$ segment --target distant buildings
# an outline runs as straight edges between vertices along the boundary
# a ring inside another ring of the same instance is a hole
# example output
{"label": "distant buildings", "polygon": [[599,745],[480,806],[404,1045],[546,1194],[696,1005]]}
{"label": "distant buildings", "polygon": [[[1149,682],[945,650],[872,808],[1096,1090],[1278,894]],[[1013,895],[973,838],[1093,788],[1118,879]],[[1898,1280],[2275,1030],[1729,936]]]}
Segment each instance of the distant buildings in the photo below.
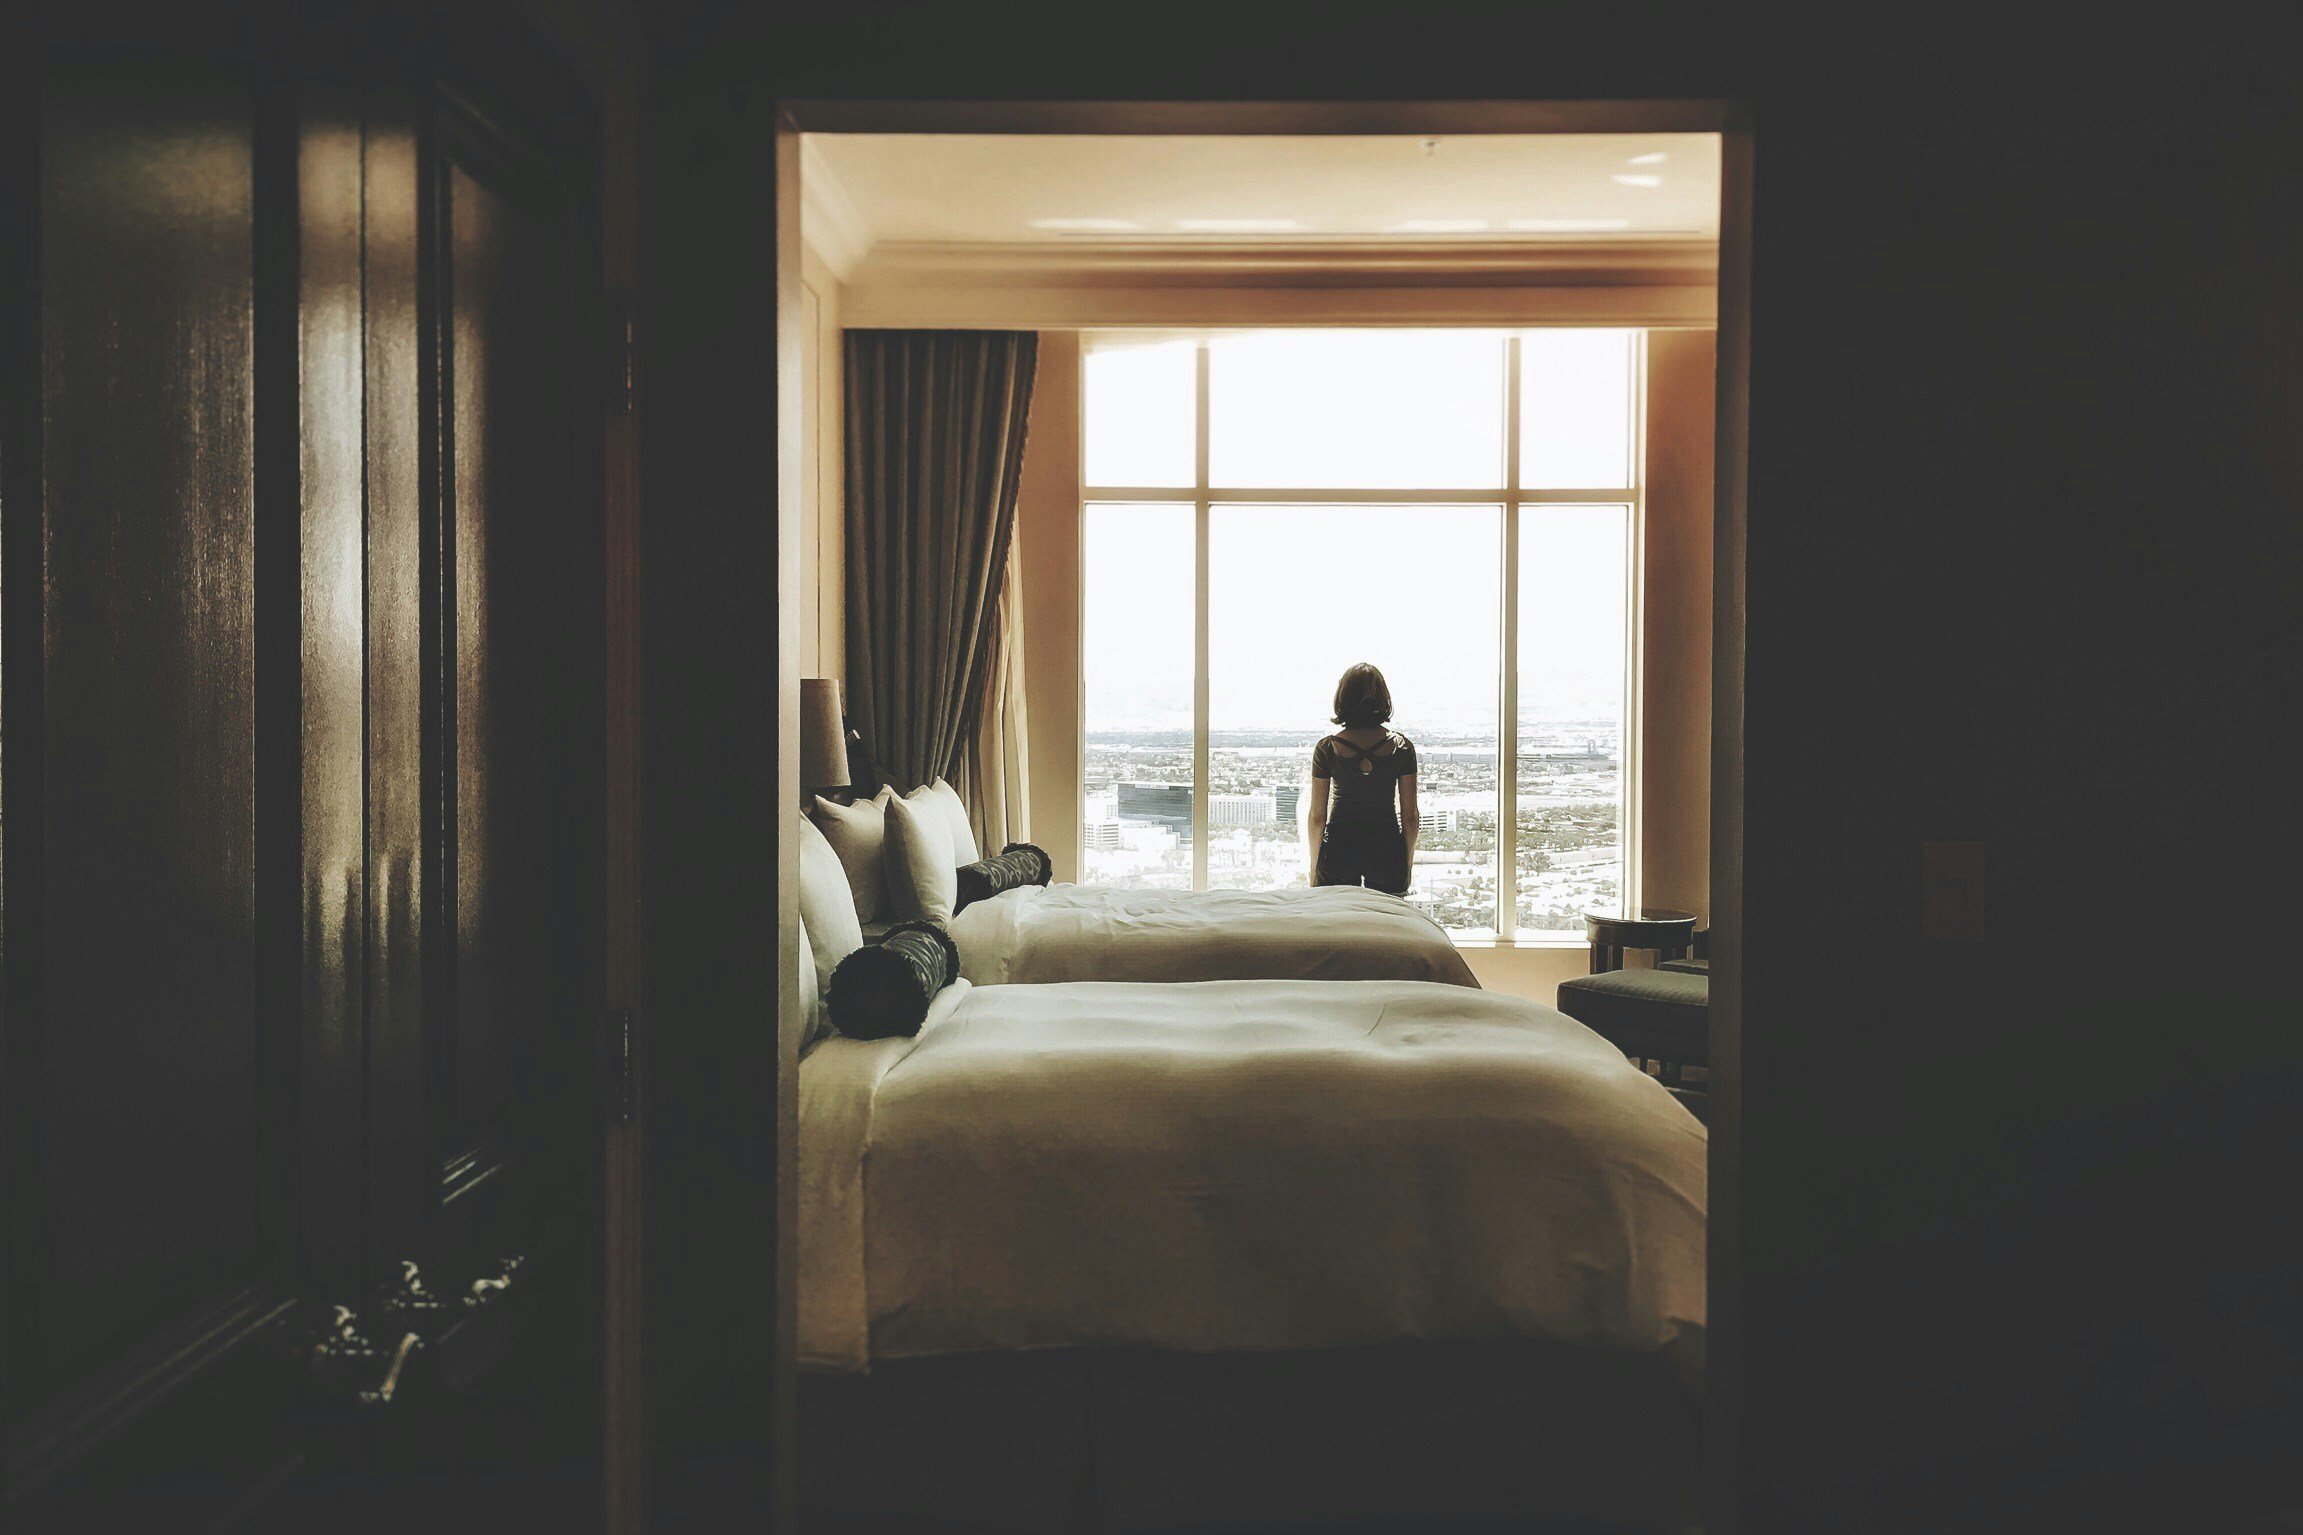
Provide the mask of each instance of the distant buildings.
{"label": "distant buildings", "polygon": [[[1121,781],[1087,794],[1083,817],[1089,848],[1119,847],[1117,828],[1122,825],[1149,825],[1167,828],[1187,842],[1192,824],[1192,788],[1182,784]],[[1296,782],[1247,793],[1208,795],[1208,823],[1211,828],[1301,826],[1304,789]],[[1424,831],[1439,832],[1494,830],[1494,811],[1428,803],[1420,811]]]}
{"label": "distant buildings", "polygon": [[1270,793],[1241,795],[1233,794],[1211,794],[1209,801],[1210,826],[1223,827],[1269,825],[1275,821],[1276,809],[1274,797]]}
{"label": "distant buildings", "polygon": [[[1128,887],[1191,888],[1196,864],[1208,889],[1262,890],[1304,885],[1308,852],[1300,835],[1307,790],[1301,752],[1281,748],[1276,731],[1272,742],[1220,743],[1208,766],[1214,782],[1173,782],[1193,776],[1187,742],[1166,755],[1099,752],[1091,741],[1082,816],[1082,881]],[[1522,732],[1517,760],[1521,866],[1503,877],[1503,898],[1515,902],[1521,932],[1581,933],[1581,909],[1613,898],[1621,884],[1622,850],[1616,818],[1622,773],[1610,727],[1574,722]],[[1412,900],[1452,930],[1491,931],[1496,919],[1499,763],[1493,745],[1419,743],[1422,828]],[[1193,831],[1195,802],[1200,795],[1207,847],[1195,858]],[[1170,775],[1171,782],[1150,781],[1143,774]]]}
{"label": "distant buildings", "polygon": [[[1086,799],[1084,822],[1090,828],[1117,823],[1159,825],[1173,830],[1187,839],[1192,822],[1192,788],[1184,784],[1119,781],[1104,789],[1091,790]],[[1300,824],[1303,788],[1298,782],[1242,794],[1212,794],[1208,796],[1208,822],[1211,827],[1249,827]]]}
{"label": "distant buildings", "polygon": [[1189,838],[1192,822],[1192,787],[1188,784],[1121,782],[1115,785],[1116,819],[1154,823],[1172,829],[1182,838]]}

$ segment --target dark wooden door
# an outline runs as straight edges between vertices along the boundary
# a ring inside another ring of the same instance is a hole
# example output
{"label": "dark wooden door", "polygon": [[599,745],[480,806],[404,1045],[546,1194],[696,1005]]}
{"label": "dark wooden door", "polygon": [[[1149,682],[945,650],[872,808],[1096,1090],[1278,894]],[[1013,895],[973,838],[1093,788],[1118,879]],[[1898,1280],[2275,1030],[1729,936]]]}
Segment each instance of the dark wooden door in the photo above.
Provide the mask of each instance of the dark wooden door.
{"label": "dark wooden door", "polygon": [[510,13],[466,5],[349,10],[51,7],[42,35],[0,43],[0,500],[0,1187],[5,1190],[3,1523],[28,1530],[589,1527],[598,1517],[603,566],[595,134],[588,106]]}

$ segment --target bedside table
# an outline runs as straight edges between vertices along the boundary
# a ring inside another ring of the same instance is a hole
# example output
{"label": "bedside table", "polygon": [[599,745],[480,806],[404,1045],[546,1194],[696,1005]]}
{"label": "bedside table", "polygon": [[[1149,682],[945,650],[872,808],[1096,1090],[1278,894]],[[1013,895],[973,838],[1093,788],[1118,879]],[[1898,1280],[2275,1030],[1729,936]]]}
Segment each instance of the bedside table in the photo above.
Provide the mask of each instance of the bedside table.
{"label": "bedside table", "polygon": [[1623,968],[1623,951],[1632,948],[1655,950],[1659,962],[1685,957],[1691,947],[1698,917],[1691,913],[1668,908],[1644,907],[1635,909],[1594,909],[1584,912],[1587,936],[1591,951],[1590,974],[1599,974]]}

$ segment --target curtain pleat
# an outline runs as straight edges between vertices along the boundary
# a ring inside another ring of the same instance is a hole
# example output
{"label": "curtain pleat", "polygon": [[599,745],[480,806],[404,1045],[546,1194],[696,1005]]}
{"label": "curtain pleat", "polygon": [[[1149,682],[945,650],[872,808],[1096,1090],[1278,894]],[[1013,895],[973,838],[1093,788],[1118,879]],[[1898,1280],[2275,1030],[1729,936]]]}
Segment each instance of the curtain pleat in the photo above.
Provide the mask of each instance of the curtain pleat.
{"label": "curtain pleat", "polygon": [[1023,652],[1016,610],[1024,586],[1019,542],[1011,541],[995,622],[995,656],[978,728],[963,748],[959,788],[968,803],[977,843],[989,855],[1011,842],[1032,841],[1029,807],[1028,724]]}
{"label": "curtain pleat", "polygon": [[962,770],[1004,668],[1002,639],[1018,484],[1036,356],[1035,332],[849,330],[846,334],[847,494],[847,688],[850,714],[886,779],[902,793],[940,776],[953,781],[974,807],[985,797]]}

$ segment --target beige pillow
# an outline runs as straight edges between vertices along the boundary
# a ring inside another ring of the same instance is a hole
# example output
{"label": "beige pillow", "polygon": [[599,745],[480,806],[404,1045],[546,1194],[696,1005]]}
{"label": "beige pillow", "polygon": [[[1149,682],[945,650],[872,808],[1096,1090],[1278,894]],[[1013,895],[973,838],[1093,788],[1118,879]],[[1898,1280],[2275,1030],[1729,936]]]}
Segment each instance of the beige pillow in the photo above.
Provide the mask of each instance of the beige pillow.
{"label": "beige pillow", "polygon": [[945,780],[939,777],[922,792],[929,794],[942,806],[948,823],[952,829],[956,869],[978,861],[983,856],[975,839],[967,807],[954,788]]}
{"label": "beige pillow", "polygon": [[948,925],[957,904],[957,870],[948,823],[933,802],[921,802],[921,792],[889,801],[886,814],[886,869],[896,917],[901,920],[924,920]]}
{"label": "beige pillow", "polygon": [[803,926],[811,939],[819,1002],[827,996],[831,974],[843,958],[862,946],[863,937],[846,871],[831,843],[818,827],[804,817],[800,823],[798,906]]}
{"label": "beige pillow", "polygon": [[885,870],[885,810],[894,792],[885,786],[872,799],[847,806],[816,796],[810,819],[827,840],[845,871],[859,923],[876,923],[886,918],[891,908]]}

